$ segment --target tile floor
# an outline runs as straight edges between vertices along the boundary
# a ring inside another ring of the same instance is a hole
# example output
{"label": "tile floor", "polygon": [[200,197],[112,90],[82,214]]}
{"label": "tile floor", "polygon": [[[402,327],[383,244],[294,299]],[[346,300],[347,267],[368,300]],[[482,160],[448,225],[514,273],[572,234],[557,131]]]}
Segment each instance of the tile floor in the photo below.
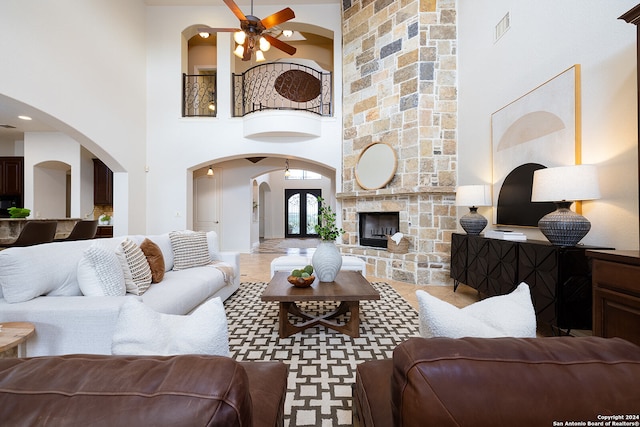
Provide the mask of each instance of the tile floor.
{"label": "tile floor", "polygon": [[[240,266],[241,274],[241,281],[269,282],[270,278],[270,262],[277,257],[287,255],[307,255],[312,254],[317,243],[317,239],[268,239],[261,242],[260,246],[250,254],[241,254]],[[461,284],[454,294],[452,286],[441,286],[437,285],[418,286],[408,283],[395,281],[384,278],[379,278],[371,276],[367,276],[368,281],[382,281],[389,284],[417,310],[417,299],[414,292],[418,289],[422,289],[437,297],[458,307],[463,307],[479,300],[477,291],[471,287]]]}

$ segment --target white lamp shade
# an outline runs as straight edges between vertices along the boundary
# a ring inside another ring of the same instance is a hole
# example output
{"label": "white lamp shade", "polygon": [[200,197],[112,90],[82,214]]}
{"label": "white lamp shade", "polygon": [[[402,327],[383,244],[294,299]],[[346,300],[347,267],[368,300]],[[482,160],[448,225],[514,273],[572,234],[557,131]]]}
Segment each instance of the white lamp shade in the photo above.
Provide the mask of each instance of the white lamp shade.
{"label": "white lamp shade", "polygon": [[535,171],[533,177],[532,195],[531,202],[552,202],[571,201],[592,200],[600,198],[600,193],[597,169],[595,165],[575,165],[573,166],[568,166],[540,169]]}
{"label": "white lamp shade", "polygon": [[474,206],[476,207],[481,206],[491,206],[492,202],[491,195],[491,190],[489,185],[466,185],[457,187],[456,192],[456,206]]}

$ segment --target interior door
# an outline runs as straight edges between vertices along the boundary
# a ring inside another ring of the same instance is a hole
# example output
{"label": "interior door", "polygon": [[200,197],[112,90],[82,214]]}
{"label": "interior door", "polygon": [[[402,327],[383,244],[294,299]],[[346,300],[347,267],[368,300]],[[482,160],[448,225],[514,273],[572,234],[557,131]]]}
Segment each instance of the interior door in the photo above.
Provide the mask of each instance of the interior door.
{"label": "interior door", "polygon": [[319,206],[318,199],[321,195],[321,189],[285,189],[285,237],[292,238],[317,237],[315,230],[315,226],[318,222]]}
{"label": "interior door", "polygon": [[220,205],[219,198],[220,192],[219,185],[220,185],[218,174],[211,176],[206,175],[195,178],[194,183],[194,231],[215,231],[220,237]]}

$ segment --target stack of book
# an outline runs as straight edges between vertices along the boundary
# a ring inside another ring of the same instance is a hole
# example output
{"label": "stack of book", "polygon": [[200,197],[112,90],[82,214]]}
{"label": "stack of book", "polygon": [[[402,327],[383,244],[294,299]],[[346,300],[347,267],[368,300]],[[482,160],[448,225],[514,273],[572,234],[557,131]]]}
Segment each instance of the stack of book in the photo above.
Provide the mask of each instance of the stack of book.
{"label": "stack of book", "polygon": [[489,238],[506,240],[519,241],[525,241],[528,239],[524,233],[507,230],[489,230],[484,233],[484,237]]}

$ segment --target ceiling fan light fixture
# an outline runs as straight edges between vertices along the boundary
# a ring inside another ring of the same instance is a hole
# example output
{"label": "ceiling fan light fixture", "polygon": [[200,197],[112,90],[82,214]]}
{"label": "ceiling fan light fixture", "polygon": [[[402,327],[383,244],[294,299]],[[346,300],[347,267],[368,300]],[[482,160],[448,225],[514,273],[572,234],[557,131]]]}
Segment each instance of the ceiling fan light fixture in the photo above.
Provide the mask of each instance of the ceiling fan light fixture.
{"label": "ceiling fan light fixture", "polygon": [[234,33],[234,41],[237,43],[241,45],[244,43],[246,36],[245,32],[243,31],[238,31]]}
{"label": "ceiling fan light fixture", "polygon": [[265,58],[262,50],[258,50],[255,52],[256,58],[256,62],[261,62],[265,61]]}
{"label": "ceiling fan light fixture", "polygon": [[235,55],[240,58],[243,58],[244,49],[243,45],[239,44],[234,51],[234,55]]}
{"label": "ceiling fan light fixture", "polygon": [[271,45],[267,39],[263,37],[260,37],[259,42],[259,44],[260,50],[265,52],[269,50],[271,46]]}

